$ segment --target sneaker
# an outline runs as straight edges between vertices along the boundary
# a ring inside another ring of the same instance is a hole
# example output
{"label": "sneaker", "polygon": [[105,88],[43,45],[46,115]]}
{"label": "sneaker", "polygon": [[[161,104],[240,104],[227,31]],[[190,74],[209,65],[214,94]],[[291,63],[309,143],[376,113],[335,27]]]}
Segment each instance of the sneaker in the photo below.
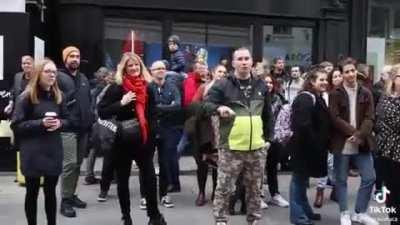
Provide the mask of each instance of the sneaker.
{"label": "sneaker", "polygon": [[379,223],[373,218],[366,213],[356,213],[351,216],[351,221],[362,224],[367,225],[379,225]]}
{"label": "sneaker", "polygon": [[251,222],[248,222],[248,225],[258,225],[259,224],[259,220],[255,220]]}
{"label": "sneaker", "polygon": [[289,207],[289,202],[283,198],[280,194],[277,194],[273,196],[270,202],[271,203],[280,207],[286,208]]}
{"label": "sneaker", "polygon": [[94,176],[88,176],[86,177],[85,177],[84,181],[84,185],[92,185],[100,183],[100,179],[99,179]]}
{"label": "sneaker", "polygon": [[87,207],[87,203],[78,198],[78,196],[77,195],[73,195],[72,200],[71,198],[72,205],[73,207],[80,208],[82,209]]}
{"label": "sneaker", "polygon": [[76,212],[73,207],[71,201],[71,199],[62,199],[61,203],[60,212],[63,216],[68,217],[76,217]]}
{"label": "sneaker", "polygon": [[167,196],[163,196],[161,199],[161,203],[164,207],[169,208],[173,208],[174,206],[174,205],[170,197],[171,196],[165,195]]}
{"label": "sneaker", "polygon": [[101,191],[97,198],[97,201],[100,202],[106,202],[107,200],[107,192],[105,191]]}
{"label": "sneaker", "polygon": [[341,212],[340,217],[340,225],[352,225],[351,218],[350,220],[350,215],[348,211],[343,211],[345,212]]}
{"label": "sneaker", "polygon": [[261,199],[261,209],[268,209],[269,207],[267,203],[265,201]]}
{"label": "sneaker", "polygon": [[140,206],[139,206],[141,210],[146,210],[147,208],[147,203],[145,198],[141,198],[140,202]]}

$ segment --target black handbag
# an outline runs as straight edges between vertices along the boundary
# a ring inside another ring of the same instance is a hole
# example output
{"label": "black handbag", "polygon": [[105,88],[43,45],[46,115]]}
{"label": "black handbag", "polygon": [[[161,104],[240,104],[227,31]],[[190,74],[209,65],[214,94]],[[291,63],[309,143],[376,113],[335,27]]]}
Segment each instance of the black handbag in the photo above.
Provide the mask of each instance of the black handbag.
{"label": "black handbag", "polygon": [[119,135],[123,144],[125,145],[136,145],[141,143],[141,134],[139,121],[136,119],[128,119],[130,120],[125,120],[120,122],[120,130]]}
{"label": "black handbag", "polygon": [[107,151],[111,151],[114,145],[117,132],[118,129],[117,124],[115,119],[111,119],[105,120],[98,119],[94,125],[93,124],[92,134],[92,138],[93,146],[97,149],[99,149],[104,152]]}

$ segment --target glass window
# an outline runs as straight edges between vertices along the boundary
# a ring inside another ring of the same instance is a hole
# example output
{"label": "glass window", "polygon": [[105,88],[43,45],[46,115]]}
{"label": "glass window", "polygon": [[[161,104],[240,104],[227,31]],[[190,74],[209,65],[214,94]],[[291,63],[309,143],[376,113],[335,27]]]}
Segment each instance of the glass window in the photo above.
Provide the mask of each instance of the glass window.
{"label": "glass window", "polygon": [[109,67],[115,68],[119,61],[124,48],[130,50],[132,45],[132,31],[134,31],[133,36],[133,44],[135,53],[141,55],[146,65],[150,65],[152,62],[161,58],[162,44],[161,46],[162,29],[160,21],[137,20],[131,19],[107,18],[105,21],[105,65]]}
{"label": "glass window", "polygon": [[311,65],[312,61],[312,41],[313,33],[312,28],[298,27],[268,25],[264,26],[263,39],[264,43],[263,50],[263,55],[267,60],[271,62],[273,58],[279,57],[283,57],[285,60],[287,65],[296,65],[307,66]]}
{"label": "glass window", "polygon": [[370,0],[369,17],[369,22],[367,44],[367,63],[373,67],[374,75],[374,82],[378,81],[380,78],[380,74],[385,64],[393,64],[400,63],[400,1],[384,0]]}
{"label": "glass window", "polygon": [[219,63],[219,60],[224,57],[229,58],[235,48],[245,46],[251,48],[252,44],[252,34],[250,26],[246,27],[236,27],[217,25],[202,23],[174,23],[172,33],[178,35],[181,41],[181,47],[184,51],[188,66],[194,61],[198,54],[200,49],[205,49],[207,53],[207,61],[210,67],[214,66]]}

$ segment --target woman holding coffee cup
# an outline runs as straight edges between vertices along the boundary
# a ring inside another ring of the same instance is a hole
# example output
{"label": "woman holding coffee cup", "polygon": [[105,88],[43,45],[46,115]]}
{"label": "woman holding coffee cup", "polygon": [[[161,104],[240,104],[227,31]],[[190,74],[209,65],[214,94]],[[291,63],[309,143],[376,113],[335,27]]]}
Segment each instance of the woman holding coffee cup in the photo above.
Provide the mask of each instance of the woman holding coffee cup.
{"label": "woman holding coffee cup", "polygon": [[26,181],[25,211],[28,223],[28,225],[36,225],[37,209],[37,201],[40,185],[40,177],[44,177],[45,208],[48,225],[56,225],[56,186],[58,182],[58,178],[62,171],[63,148],[60,134],[61,130],[67,128],[69,124],[65,102],[56,80],[57,73],[57,69],[53,61],[49,59],[43,59],[34,67],[34,75],[30,81],[25,91],[18,97],[15,110],[12,118],[12,122],[11,126],[20,141],[21,163],[21,169]]}

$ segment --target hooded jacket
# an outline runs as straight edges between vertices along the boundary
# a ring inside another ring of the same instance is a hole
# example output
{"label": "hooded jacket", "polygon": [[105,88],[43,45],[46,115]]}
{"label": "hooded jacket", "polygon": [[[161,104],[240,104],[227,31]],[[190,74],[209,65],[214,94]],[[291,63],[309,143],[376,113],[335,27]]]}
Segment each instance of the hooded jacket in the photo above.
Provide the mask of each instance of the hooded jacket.
{"label": "hooded jacket", "polygon": [[250,80],[251,92],[248,99],[244,96],[243,92],[240,88],[239,80],[232,74],[226,78],[216,81],[209,91],[202,108],[208,112],[216,112],[217,108],[222,105],[230,107],[235,113],[235,116],[230,118],[220,118],[220,131],[219,148],[229,149],[236,151],[251,151],[260,149],[264,147],[269,136],[271,125],[271,110],[270,97],[265,84],[261,79],[255,79],[252,75]]}

